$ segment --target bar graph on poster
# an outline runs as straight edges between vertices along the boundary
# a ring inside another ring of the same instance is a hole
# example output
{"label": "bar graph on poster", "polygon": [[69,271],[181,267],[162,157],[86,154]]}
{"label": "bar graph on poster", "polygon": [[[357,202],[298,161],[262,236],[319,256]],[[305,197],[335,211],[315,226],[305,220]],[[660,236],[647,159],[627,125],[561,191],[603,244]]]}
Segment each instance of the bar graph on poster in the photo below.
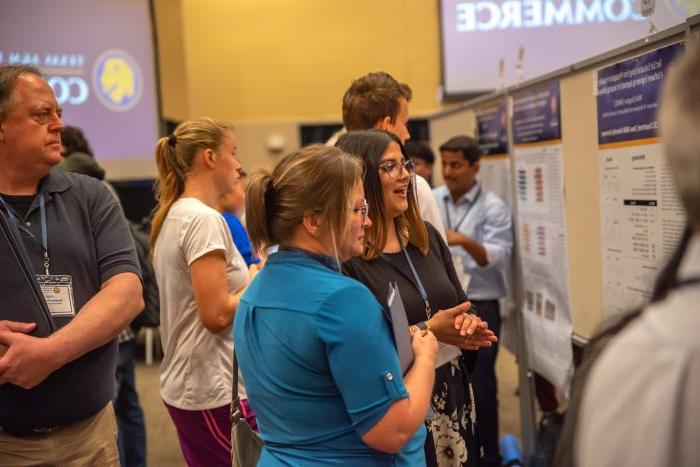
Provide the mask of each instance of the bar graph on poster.
{"label": "bar graph on poster", "polygon": [[524,295],[523,318],[530,368],[541,374],[562,391],[567,394],[573,370],[571,342],[572,326],[570,311],[563,178],[563,155],[561,139],[559,82],[550,82],[513,95],[513,119],[514,159],[518,224],[517,229],[521,253]]}

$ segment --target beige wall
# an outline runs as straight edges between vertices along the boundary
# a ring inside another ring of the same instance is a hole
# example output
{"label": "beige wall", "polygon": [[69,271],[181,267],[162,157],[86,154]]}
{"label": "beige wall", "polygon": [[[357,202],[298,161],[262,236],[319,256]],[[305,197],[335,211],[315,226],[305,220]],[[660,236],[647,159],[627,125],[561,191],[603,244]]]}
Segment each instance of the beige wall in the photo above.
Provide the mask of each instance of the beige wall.
{"label": "beige wall", "polygon": [[564,162],[564,185],[570,301],[573,328],[576,333],[589,338],[603,318],[602,241],[601,236],[599,173],[596,101],[592,91],[595,71],[587,71],[560,81],[563,158]]}
{"label": "beige wall", "polygon": [[342,95],[352,80],[371,71],[384,70],[410,85],[415,93],[410,109],[413,115],[426,115],[439,108],[440,55],[437,0],[305,0],[266,2],[247,0],[155,0],[163,115],[176,121],[203,115],[232,121],[236,127],[242,163],[249,169],[257,165],[271,166],[280,155],[267,150],[268,139],[282,135],[286,143],[283,154],[299,147],[298,122],[340,122]]}
{"label": "beige wall", "polygon": [[160,74],[160,85],[162,112],[165,117],[174,120],[186,120],[189,116],[187,79],[184,50],[184,41],[182,31],[182,9],[180,0],[154,0],[154,9],[155,23],[158,42],[158,58]]}
{"label": "beige wall", "polygon": [[240,122],[267,122],[275,120],[336,120],[340,118],[341,97],[351,80],[370,71],[385,70],[414,88],[413,113],[425,114],[440,107],[437,96],[440,77],[439,42],[437,1],[427,0],[303,0],[281,2],[261,2],[249,0],[155,0],[155,11],[159,45],[163,109],[166,117],[176,119],[205,115]]}
{"label": "beige wall", "polygon": [[[298,129],[295,122],[274,122],[265,124],[245,123],[236,124],[236,134],[238,150],[238,158],[245,169],[250,170],[256,167],[264,167],[271,170],[279,159],[284,155],[300,146]],[[267,148],[270,138],[281,139],[284,143],[284,148],[279,151],[272,151]]]}

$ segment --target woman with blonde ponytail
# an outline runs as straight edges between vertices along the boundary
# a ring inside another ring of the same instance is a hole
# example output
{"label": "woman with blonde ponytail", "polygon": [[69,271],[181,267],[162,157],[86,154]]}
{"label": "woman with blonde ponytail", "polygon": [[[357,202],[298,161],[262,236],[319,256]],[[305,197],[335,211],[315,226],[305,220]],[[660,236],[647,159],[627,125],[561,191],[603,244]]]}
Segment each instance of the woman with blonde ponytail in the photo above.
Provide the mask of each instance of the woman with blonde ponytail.
{"label": "woman with blonde ponytail", "polygon": [[151,240],[154,267],[160,292],[161,312],[161,335],[164,355],[161,367],[160,385],[162,397],[176,427],[184,458],[189,466],[231,466],[229,433],[231,429],[228,411],[232,395],[232,361],[233,343],[231,324],[241,295],[250,278],[245,263],[234,245],[224,219],[215,208],[218,199],[234,189],[241,167],[236,158],[236,141],[231,124],[202,118],[181,123],[170,136],[160,139],[155,153],[159,176],[156,185],[157,207],[153,215]]}

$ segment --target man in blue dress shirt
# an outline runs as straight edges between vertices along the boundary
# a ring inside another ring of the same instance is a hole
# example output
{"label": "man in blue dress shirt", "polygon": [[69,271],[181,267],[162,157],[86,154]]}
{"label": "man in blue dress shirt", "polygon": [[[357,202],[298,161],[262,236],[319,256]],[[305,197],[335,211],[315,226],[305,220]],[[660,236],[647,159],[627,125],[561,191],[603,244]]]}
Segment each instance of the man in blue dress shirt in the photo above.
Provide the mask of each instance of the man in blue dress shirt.
{"label": "man in blue dress shirt", "polygon": [[[440,147],[443,175],[446,184],[433,190],[446,231],[447,240],[454,257],[461,259],[464,275],[470,277],[466,293],[480,317],[488,322],[490,328],[499,336],[501,323],[499,301],[507,293],[503,272],[504,267],[510,260],[513,243],[511,212],[505,203],[493,193],[486,190],[476,179],[479,169],[480,149],[475,140],[467,136],[462,135],[451,138]],[[479,350],[472,380],[476,395],[477,422],[484,451],[483,466],[501,466],[498,442],[498,407],[495,363],[498,350],[498,342],[491,347]]]}

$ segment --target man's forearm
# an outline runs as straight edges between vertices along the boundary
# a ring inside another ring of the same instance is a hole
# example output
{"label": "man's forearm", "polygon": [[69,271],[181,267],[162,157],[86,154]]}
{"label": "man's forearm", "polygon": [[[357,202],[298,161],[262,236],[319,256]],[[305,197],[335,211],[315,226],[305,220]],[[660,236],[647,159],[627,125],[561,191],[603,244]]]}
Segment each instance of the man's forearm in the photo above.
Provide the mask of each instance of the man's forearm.
{"label": "man's forearm", "polygon": [[480,266],[485,266],[489,264],[488,256],[485,247],[470,237],[458,232],[452,230],[448,232],[448,244],[452,246],[461,246],[476,262]]}
{"label": "man's forearm", "polygon": [[487,254],[485,248],[479,243],[470,238],[465,236],[462,243],[463,248],[472,256],[479,266],[487,266],[489,263]]}
{"label": "man's forearm", "polygon": [[46,339],[55,351],[57,368],[106,343],[115,338],[133,319],[144,307],[141,281],[135,273],[120,273],[106,281],[99,292],[89,300],[71,322]]}

